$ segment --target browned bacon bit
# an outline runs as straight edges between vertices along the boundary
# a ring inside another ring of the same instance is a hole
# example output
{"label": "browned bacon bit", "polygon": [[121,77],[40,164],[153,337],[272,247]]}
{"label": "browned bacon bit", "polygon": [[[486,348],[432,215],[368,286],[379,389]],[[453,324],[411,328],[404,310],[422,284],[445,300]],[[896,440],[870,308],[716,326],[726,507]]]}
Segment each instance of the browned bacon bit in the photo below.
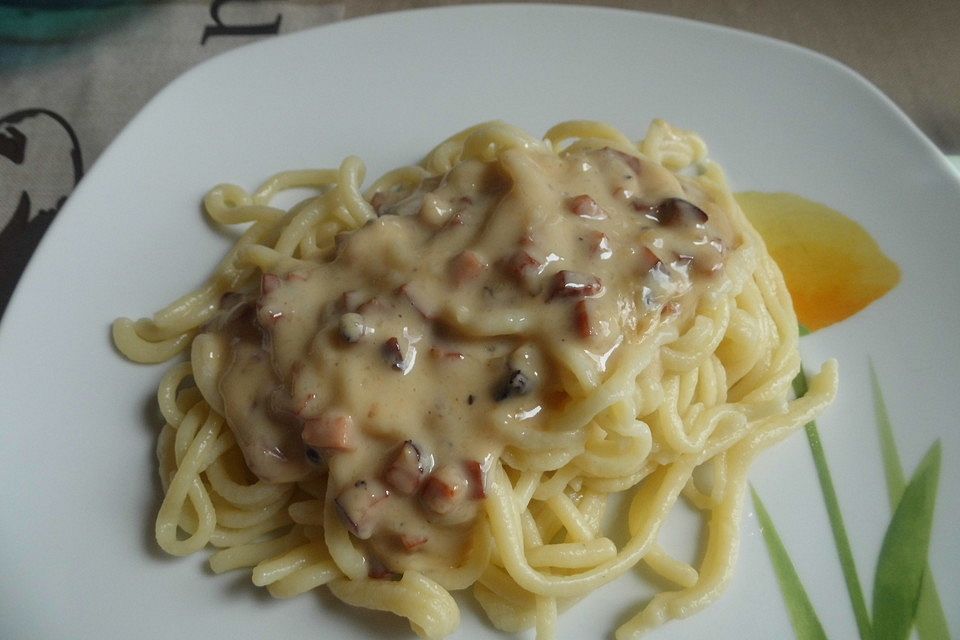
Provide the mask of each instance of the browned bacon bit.
{"label": "browned bacon bit", "polygon": [[391,367],[399,371],[404,371],[404,355],[396,337],[391,337],[384,343],[383,348],[384,358]]}
{"label": "browned bacon bit", "polygon": [[379,558],[372,556],[369,560],[368,577],[375,580],[401,581],[402,577],[402,573],[394,571],[388,568]]}
{"label": "browned bacon bit", "polygon": [[454,281],[458,286],[475,279],[488,268],[488,264],[475,252],[471,250],[465,250],[452,259],[451,270]]}
{"label": "browned bacon bit", "polygon": [[679,315],[680,309],[679,303],[675,301],[671,301],[664,305],[661,311],[661,318],[666,318],[674,316]]}
{"label": "browned bacon bit", "polygon": [[593,323],[588,304],[588,300],[579,300],[574,307],[574,324],[578,334],[581,338],[585,339],[589,338],[597,333]]}
{"label": "browned bacon bit", "polygon": [[531,271],[538,271],[542,263],[530,255],[527,251],[520,250],[515,252],[508,262],[508,268],[511,274],[519,278],[523,278]]}
{"label": "browned bacon bit", "polygon": [[432,358],[439,360],[446,360],[461,361],[466,359],[462,352],[450,350],[442,349],[438,347],[430,347],[429,353]]}
{"label": "browned bacon bit", "polygon": [[374,297],[360,304],[355,310],[359,314],[366,316],[369,314],[375,314],[384,310],[384,305],[379,298]]}
{"label": "browned bacon bit", "polygon": [[290,272],[285,275],[285,280],[290,281],[307,281],[307,273],[301,270],[296,270]]}
{"label": "browned bacon bit", "polygon": [[442,465],[427,478],[420,495],[421,504],[430,511],[442,515],[451,513],[465,497],[467,481],[462,472],[453,466]]}
{"label": "browned bacon bit", "polygon": [[554,275],[552,282],[548,300],[558,297],[591,297],[600,294],[602,290],[602,283],[596,276],[568,270],[561,270]]}
{"label": "browned bacon bit", "polygon": [[519,370],[512,370],[504,382],[497,390],[494,396],[495,401],[501,401],[511,397],[524,395],[533,389],[532,380],[523,372]]}
{"label": "browned bacon bit", "polygon": [[656,266],[661,263],[660,258],[651,250],[647,247],[643,247],[640,255],[641,259],[640,268],[641,272],[645,273]]}
{"label": "browned bacon bit", "polygon": [[344,292],[340,297],[339,302],[340,308],[348,312],[355,312],[368,298],[364,293],[354,290]]}
{"label": "browned bacon bit", "polygon": [[650,204],[638,199],[632,199],[630,204],[635,211],[644,215],[652,220],[657,221],[656,214],[656,205]]}
{"label": "browned bacon bit", "polygon": [[269,294],[278,289],[281,284],[281,280],[276,274],[264,273],[261,277],[261,294],[264,295]]}
{"label": "browned bacon bit", "polygon": [[388,199],[386,195],[382,192],[377,191],[370,199],[369,202],[371,206],[379,217],[381,209]]}
{"label": "browned bacon bit", "polygon": [[376,528],[378,507],[390,496],[389,491],[378,482],[374,480],[369,481],[359,480],[349,487],[342,491],[334,501],[338,514],[350,533],[360,539],[369,539]]}
{"label": "browned bacon bit", "polygon": [[404,495],[410,495],[416,492],[419,488],[425,475],[430,470],[426,467],[429,460],[425,460],[419,447],[412,440],[406,440],[400,448],[384,473],[384,479],[388,485]]}
{"label": "browned bacon bit", "polygon": [[590,248],[591,254],[598,257],[602,260],[608,260],[613,254],[613,252],[608,238],[605,233],[598,231],[593,231],[586,237]]}
{"label": "browned bacon bit", "polygon": [[305,420],[301,436],[304,443],[312,447],[331,452],[344,451],[353,451],[356,447],[356,436],[353,425],[353,420],[351,416],[337,411],[330,411],[318,417]]}
{"label": "browned bacon bit", "polygon": [[586,194],[582,194],[571,198],[567,202],[567,206],[570,211],[576,215],[587,219],[600,220],[608,218],[606,213],[593,198]]}
{"label": "browned bacon bit", "polygon": [[543,263],[525,250],[517,250],[506,262],[505,266],[507,273],[517,282],[523,286],[526,291],[532,294],[538,293],[541,287],[540,283],[540,279],[543,268]]}
{"label": "browned bacon bit", "polygon": [[341,254],[352,237],[352,233],[348,232],[339,232],[334,237],[334,250],[337,255]]}
{"label": "browned bacon bit", "polygon": [[471,490],[471,498],[476,499],[483,499],[486,497],[485,484],[485,472],[480,462],[475,460],[470,460],[465,463],[467,474]]}
{"label": "browned bacon bit", "polygon": [[641,172],[641,164],[640,159],[636,157],[615,149],[607,148],[608,150],[612,152],[617,156],[633,171],[635,175],[639,176]]}
{"label": "browned bacon bit", "polygon": [[398,537],[401,544],[405,551],[412,552],[416,550],[428,541],[428,537],[423,535],[400,534]]}
{"label": "browned bacon bit", "polygon": [[657,204],[648,216],[653,218],[660,224],[666,226],[690,226],[699,225],[707,222],[708,216],[703,210],[688,201],[678,198],[668,198]]}

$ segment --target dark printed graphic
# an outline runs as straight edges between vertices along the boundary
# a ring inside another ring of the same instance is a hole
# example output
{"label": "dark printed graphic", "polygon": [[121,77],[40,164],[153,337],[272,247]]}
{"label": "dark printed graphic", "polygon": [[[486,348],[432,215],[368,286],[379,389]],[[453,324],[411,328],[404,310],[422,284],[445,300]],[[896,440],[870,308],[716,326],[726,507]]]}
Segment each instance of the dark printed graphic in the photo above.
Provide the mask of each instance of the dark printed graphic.
{"label": "dark printed graphic", "polygon": [[61,115],[46,109],[28,109],[0,116],[0,318],[18,279],[29,258],[66,198],[83,175],[83,164],[79,141],[70,124]]}
{"label": "dark printed graphic", "polygon": [[262,35],[274,35],[278,33],[282,18],[281,14],[277,14],[272,22],[249,24],[227,24],[221,19],[220,12],[222,6],[232,0],[213,0],[210,9],[210,14],[215,24],[205,26],[201,41],[201,45],[205,44],[208,38],[213,36]]}

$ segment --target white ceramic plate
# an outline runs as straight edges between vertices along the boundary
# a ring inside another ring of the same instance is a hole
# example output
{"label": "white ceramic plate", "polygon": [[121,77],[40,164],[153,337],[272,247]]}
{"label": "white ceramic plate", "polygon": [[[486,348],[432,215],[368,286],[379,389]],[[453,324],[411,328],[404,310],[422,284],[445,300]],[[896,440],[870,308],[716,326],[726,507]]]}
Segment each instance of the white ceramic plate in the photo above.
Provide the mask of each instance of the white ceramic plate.
{"label": "white ceramic plate", "polygon": [[[805,360],[813,365],[834,354],[843,365],[840,397],[819,424],[867,598],[884,530],[890,516],[869,388],[868,357],[879,373],[907,475],[933,440],[942,439],[944,456],[930,559],[950,626],[960,633],[960,544],[952,529],[960,514],[960,339],[960,265],[955,256],[960,230],[960,181],[944,159],[891,102],[853,72],[823,57],[776,41],[696,23],[637,13],[571,7],[483,6],[382,15],[265,41],[202,64],[159,93],[104,154],[58,216],[14,296],[0,331],[0,631],[4,638],[277,638],[410,636],[405,624],[387,615],[350,612],[324,594],[276,602],[249,584],[247,574],[211,575],[202,553],[185,559],[164,558],[151,538],[158,496],[153,449],[157,426],[152,393],[165,367],[133,366],[113,352],[107,327],[116,315],[142,316],[201,282],[229,243],[201,219],[198,203],[206,188],[223,180],[251,186],[278,169],[335,165],[349,153],[366,158],[370,175],[416,159],[442,137],[477,121],[500,117],[536,133],[565,118],[600,118],[639,138],[655,116],[701,132],[737,189],[786,190],[829,204],[861,222],[903,271],[902,284],[864,312],[802,340]],[[763,496],[829,636],[849,638],[856,632],[806,438],[799,433],[761,458],[750,478]],[[671,623],[649,637],[773,638],[791,635],[790,622],[752,510],[746,514],[736,576],[719,602],[688,620]],[[639,593],[629,577],[602,589],[561,618],[562,638],[604,637],[627,616]],[[459,637],[494,636],[467,597]]]}

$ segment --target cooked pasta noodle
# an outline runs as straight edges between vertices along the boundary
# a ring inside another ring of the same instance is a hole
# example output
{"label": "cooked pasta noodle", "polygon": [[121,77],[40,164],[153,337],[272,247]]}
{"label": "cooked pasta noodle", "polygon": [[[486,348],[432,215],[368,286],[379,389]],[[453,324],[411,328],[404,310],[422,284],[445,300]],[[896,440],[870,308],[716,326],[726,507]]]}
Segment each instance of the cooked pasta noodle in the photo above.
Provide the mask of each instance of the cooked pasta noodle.
{"label": "cooked pasta noodle", "polygon": [[[253,583],[284,599],[323,586],[346,603],[405,616],[418,636],[437,639],[455,631],[461,614],[450,591],[471,588],[494,625],[506,632],[535,627],[538,639],[556,636],[558,615],[591,592],[643,564],[677,587],[657,595],[616,631],[621,640],[698,611],[717,598],[734,569],[748,468],[757,454],[818,414],[836,394],[836,364],[828,361],[800,399],[789,399],[790,382],[798,371],[797,322],[781,274],[733,199],[722,172],[698,136],[655,120],[637,145],[608,124],[574,120],[555,126],[540,140],[499,121],[471,127],[438,145],[418,166],[394,170],[363,190],[364,165],[352,156],[336,170],[291,171],[275,175],[252,193],[233,185],[218,185],[203,200],[209,216],[220,225],[248,225],[207,282],[146,320],[116,320],[112,335],[119,350],[135,362],[169,361],[192,345],[191,358],[172,367],[157,392],[165,424],[156,445],[164,496],[156,521],[156,541],[168,554],[186,555],[214,545],[210,565],[215,572],[249,568]],[[661,526],[682,498],[707,523],[705,547],[694,565],[673,556],[657,542]],[[307,187],[317,192],[287,211],[272,205],[278,192]],[[630,538],[618,546],[609,531],[614,517],[624,518]],[[623,495],[627,509],[614,514],[611,497]]]}

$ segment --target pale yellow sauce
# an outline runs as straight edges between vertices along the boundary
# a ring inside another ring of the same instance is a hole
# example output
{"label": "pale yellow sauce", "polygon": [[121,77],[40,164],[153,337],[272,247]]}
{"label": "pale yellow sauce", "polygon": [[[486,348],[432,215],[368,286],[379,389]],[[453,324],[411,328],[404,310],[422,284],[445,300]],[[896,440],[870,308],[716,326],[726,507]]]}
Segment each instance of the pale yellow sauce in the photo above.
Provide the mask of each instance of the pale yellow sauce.
{"label": "pale yellow sauce", "polygon": [[[335,256],[313,267],[264,275],[260,290],[234,299],[196,344],[222,365],[218,390],[201,389],[214,407],[222,409],[254,474],[269,481],[296,481],[315,473],[328,473],[339,516],[365,555],[374,576],[461,564],[485,491],[487,471],[504,449],[504,428],[531,434],[547,430],[569,399],[600,381],[625,342],[634,341],[655,323],[680,322],[721,271],[726,254],[739,244],[723,212],[688,181],[653,163],[607,149],[564,155],[519,149],[502,153],[498,162],[466,161],[412,193],[379,193],[371,199],[380,217],[339,241]],[[556,363],[573,349],[586,356],[577,380],[562,380]]]}

